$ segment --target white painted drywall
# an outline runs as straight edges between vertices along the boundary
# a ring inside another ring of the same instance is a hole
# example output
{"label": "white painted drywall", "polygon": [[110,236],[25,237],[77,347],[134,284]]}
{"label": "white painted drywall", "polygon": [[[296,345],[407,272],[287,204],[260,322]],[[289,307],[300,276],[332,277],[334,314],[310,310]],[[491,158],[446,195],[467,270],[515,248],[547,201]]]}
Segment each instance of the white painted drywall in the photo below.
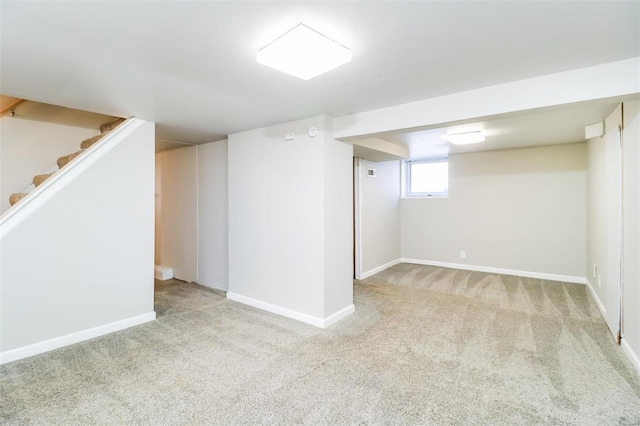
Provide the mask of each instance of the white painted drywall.
{"label": "white painted drywall", "polygon": [[386,132],[423,129],[435,125],[545,107],[640,93],[640,57],[636,57],[614,62],[481,88],[380,109],[342,116],[334,119],[334,137],[343,140]]}
{"label": "white painted drywall", "polygon": [[[543,147],[450,155],[449,160],[449,198],[427,199],[401,199],[401,250],[403,258],[480,266],[584,278],[586,213],[586,151],[584,143]],[[460,259],[460,251],[466,251],[467,259]]]}
{"label": "white painted drywall", "polygon": [[332,123],[328,117],[324,117],[324,237],[324,319],[340,311],[353,304],[353,145],[333,139],[331,129]]}
{"label": "white painted drywall", "polygon": [[198,169],[198,263],[197,282],[203,285],[224,290],[228,289],[228,185],[227,154],[228,140],[197,145]]}
{"label": "white painted drywall", "polygon": [[640,357],[640,202],[640,101],[623,103],[624,126],[623,143],[624,195],[623,199],[624,211],[624,248],[623,255],[624,259],[623,296],[623,337],[636,355]]}
{"label": "white painted drywall", "polygon": [[154,265],[161,265],[162,244],[161,234],[162,236],[162,205],[161,201],[162,185],[162,170],[161,172],[162,158],[156,154],[155,159],[155,228],[154,259]]}
{"label": "white painted drywall", "polygon": [[[587,140],[587,147],[588,168],[587,179],[587,242],[586,277],[595,294],[600,310],[605,314],[606,293],[602,288],[602,283],[598,276],[604,277],[606,281],[607,271],[606,251],[607,241],[606,237],[607,191],[606,154],[604,137],[598,137]],[[594,275],[594,264],[597,269]]]}
{"label": "white painted drywall", "polygon": [[[401,258],[400,223],[400,161],[372,162],[361,160],[360,174],[361,190],[361,253],[362,271],[366,276],[368,272]],[[375,169],[376,177],[368,177],[367,172],[368,168]]]}
{"label": "white painted drywall", "polygon": [[[587,201],[588,217],[587,228],[587,255],[586,274],[603,314],[614,334],[617,335],[619,330],[618,296],[619,260],[620,247],[619,226],[620,203],[618,186],[619,182],[618,132],[616,130],[622,119],[622,108],[620,104],[606,119],[607,134],[602,137],[589,139],[587,143],[588,150]],[[597,267],[597,275],[593,276],[594,263]]]}
{"label": "white painted drywall", "polygon": [[153,259],[154,253],[154,123],[144,124],[71,182],[4,236],[0,242],[0,351],[4,352],[139,316],[152,313],[154,308]]}
{"label": "white painted drywall", "polygon": [[80,145],[83,140],[97,135],[100,131],[91,129],[23,119],[6,115],[0,118],[0,214],[10,208],[9,197],[12,193],[19,192],[29,185],[35,175],[48,173],[57,168],[56,162],[59,157],[69,154],[80,149]]}
{"label": "white painted drywall", "polygon": [[161,266],[173,268],[175,278],[189,282],[197,280],[197,237],[198,222],[197,199],[197,150],[194,146],[165,151],[156,154],[160,162],[161,184],[161,227],[160,231],[161,245]]}
{"label": "white painted drywall", "polygon": [[[228,155],[229,161],[229,291],[319,318],[324,318],[324,161],[324,127],[322,118],[316,118],[229,135]],[[307,136],[307,127],[316,125],[319,134],[313,139]],[[285,141],[282,136],[288,132],[296,132],[296,141]]]}
{"label": "white painted drywall", "polygon": [[602,274],[602,289],[605,290],[606,295],[603,301],[606,311],[605,318],[610,329],[617,338],[621,329],[620,285],[622,277],[620,266],[622,253],[621,249],[622,237],[621,230],[622,222],[621,217],[622,201],[621,186],[622,172],[621,165],[622,153],[621,149],[622,105],[618,106],[605,120],[605,134],[603,138],[605,143],[606,167],[606,186],[605,193],[595,202],[604,202],[606,206],[606,220],[604,224],[606,236],[606,276]]}
{"label": "white painted drywall", "polygon": [[409,158],[410,154],[410,151],[408,146],[396,144],[388,141],[377,138],[366,138],[364,139],[354,140],[353,143],[354,156],[371,161],[378,162],[405,159]]}
{"label": "white painted drywall", "polygon": [[[352,304],[352,253],[351,148],[333,140],[326,131],[327,117],[315,117],[309,119],[267,127],[230,135],[228,147],[229,209],[229,292],[256,301],[273,305],[315,318],[323,319],[333,312],[326,312],[344,308]],[[308,137],[307,130],[314,125],[318,131],[316,138]],[[294,131],[296,140],[285,141],[283,135]]]}

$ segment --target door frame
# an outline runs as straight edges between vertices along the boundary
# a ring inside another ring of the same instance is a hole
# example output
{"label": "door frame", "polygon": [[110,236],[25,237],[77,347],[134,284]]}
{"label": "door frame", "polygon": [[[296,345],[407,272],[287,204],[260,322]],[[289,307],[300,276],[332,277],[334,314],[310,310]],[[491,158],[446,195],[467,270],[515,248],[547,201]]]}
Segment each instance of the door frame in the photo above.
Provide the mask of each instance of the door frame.
{"label": "door frame", "polygon": [[362,251],[361,228],[361,203],[362,199],[361,176],[361,158],[353,157],[353,210],[354,218],[353,222],[354,230],[354,275],[355,279],[360,280],[362,276]]}

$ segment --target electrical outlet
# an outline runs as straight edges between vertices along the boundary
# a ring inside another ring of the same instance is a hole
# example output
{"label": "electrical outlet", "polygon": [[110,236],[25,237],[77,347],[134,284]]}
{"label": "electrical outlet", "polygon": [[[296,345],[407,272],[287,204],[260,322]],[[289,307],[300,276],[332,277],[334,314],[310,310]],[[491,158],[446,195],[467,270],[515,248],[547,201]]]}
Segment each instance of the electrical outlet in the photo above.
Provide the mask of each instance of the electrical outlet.
{"label": "electrical outlet", "polygon": [[593,278],[596,278],[597,276],[597,266],[594,262],[593,267]]}
{"label": "electrical outlet", "polygon": [[460,254],[460,258],[462,259],[466,259],[466,251],[461,251]]}

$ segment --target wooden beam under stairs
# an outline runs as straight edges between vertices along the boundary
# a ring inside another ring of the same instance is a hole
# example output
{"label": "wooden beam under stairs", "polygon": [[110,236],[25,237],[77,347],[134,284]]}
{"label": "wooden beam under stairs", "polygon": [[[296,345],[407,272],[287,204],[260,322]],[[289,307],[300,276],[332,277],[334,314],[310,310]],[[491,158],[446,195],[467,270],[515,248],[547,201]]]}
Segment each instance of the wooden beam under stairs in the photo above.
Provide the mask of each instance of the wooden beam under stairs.
{"label": "wooden beam under stairs", "polygon": [[10,100],[7,104],[1,106],[0,109],[0,116],[4,116],[4,115],[12,110],[25,101],[26,100],[22,99],[15,98],[14,100]]}

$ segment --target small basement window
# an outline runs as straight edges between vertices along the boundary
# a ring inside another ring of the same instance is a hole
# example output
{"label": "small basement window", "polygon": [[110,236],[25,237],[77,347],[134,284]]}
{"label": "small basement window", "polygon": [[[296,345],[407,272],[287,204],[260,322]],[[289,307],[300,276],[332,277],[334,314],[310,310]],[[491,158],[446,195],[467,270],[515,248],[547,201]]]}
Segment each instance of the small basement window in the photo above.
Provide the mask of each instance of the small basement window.
{"label": "small basement window", "polygon": [[448,158],[436,158],[438,159],[414,160],[406,160],[405,169],[405,197],[448,197]]}

